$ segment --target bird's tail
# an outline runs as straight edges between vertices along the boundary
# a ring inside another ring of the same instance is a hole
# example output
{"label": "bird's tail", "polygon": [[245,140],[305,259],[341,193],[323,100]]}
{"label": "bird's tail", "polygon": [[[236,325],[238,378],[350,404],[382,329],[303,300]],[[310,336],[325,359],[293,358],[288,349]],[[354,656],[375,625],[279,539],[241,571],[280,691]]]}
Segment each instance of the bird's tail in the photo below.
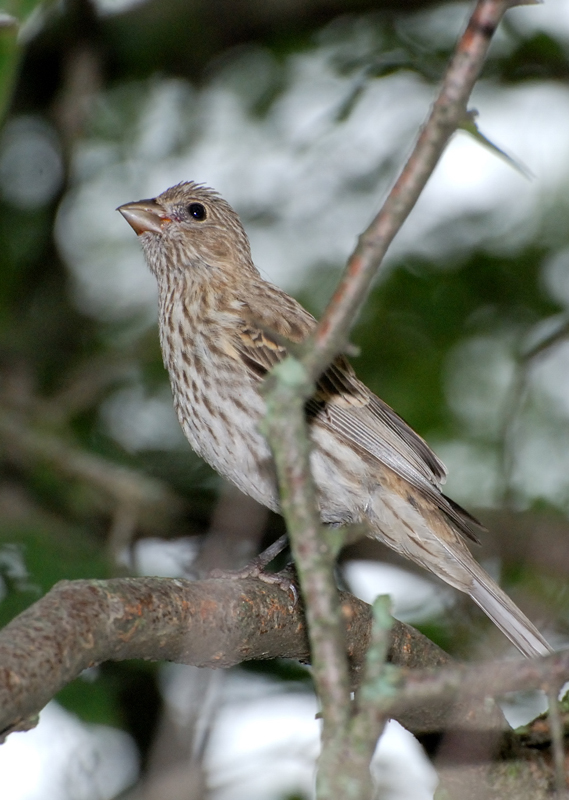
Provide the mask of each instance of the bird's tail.
{"label": "bird's tail", "polygon": [[[445,514],[450,520],[441,519],[441,507],[434,508],[429,500],[423,504],[420,497],[412,503],[409,494],[405,495],[403,481],[386,473],[387,477],[371,513],[367,508],[366,513],[377,533],[377,537],[400,553],[415,561],[455,588],[469,595],[472,599],[522,654],[529,658],[549,655],[555,652],[534,625],[477,562],[473,557],[460,534],[473,520],[468,514],[459,530],[457,520],[467,513],[452,503],[452,516],[445,505]],[[391,476],[392,484],[386,486]]]}
{"label": "bird's tail", "polygon": [[527,657],[545,656],[554,653],[553,649],[533,624],[506,594],[475,561],[473,564],[464,564],[472,576],[473,581],[468,592],[471,597],[520,652]]}

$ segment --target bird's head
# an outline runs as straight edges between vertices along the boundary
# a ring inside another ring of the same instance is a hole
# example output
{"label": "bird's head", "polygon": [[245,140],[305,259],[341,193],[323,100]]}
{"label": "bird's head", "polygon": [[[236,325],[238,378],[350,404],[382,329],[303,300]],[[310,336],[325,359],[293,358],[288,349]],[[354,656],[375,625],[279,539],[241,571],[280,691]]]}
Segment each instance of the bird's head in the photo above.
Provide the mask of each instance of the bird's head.
{"label": "bird's head", "polygon": [[237,214],[214,190],[193,182],[184,182],[170,188],[155,198],[125,204],[117,208],[140,238],[149,266],[159,280],[176,271],[195,271],[204,272],[220,270],[228,276],[248,270],[256,271],[251,258],[249,241]]}

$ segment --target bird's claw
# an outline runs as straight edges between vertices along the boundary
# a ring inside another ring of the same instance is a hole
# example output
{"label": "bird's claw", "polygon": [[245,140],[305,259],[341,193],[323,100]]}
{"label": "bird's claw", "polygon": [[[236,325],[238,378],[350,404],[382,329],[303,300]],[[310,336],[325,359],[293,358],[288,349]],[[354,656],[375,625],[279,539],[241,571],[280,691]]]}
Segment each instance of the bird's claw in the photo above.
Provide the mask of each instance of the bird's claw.
{"label": "bird's claw", "polygon": [[294,574],[288,567],[284,570],[278,573],[266,573],[261,566],[254,561],[240,570],[230,570],[214,569],[209,572],[208,577],[218,579],[243,580],[249,578],[255,578],[268,585],[272,585],[277,586],[289,595],[291,599],[289,606],[292,611],[295,608],[299,599],[299,593],[297,588]]}

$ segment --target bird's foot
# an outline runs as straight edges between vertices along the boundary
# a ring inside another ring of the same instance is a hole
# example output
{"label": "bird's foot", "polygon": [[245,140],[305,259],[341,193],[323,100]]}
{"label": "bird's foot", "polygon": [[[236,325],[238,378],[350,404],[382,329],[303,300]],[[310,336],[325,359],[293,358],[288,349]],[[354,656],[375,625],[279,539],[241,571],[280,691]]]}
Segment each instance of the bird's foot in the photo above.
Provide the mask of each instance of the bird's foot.
{"label": "bird's foot", "polygon": [[268,573],[264,570],[270,562],[286,548],[289,538],[284,534],[244,567],[238,570],[227,570],[215,569],[210,571],[208,577],[217,579],[221,578],[235,580],[242,580],[248,578],[256,578],[269,585],[276,585],[291,596],[292,607],[296,606],[298,599],[298,591],[296,584],[294,571],[288,567],[278,573]]}

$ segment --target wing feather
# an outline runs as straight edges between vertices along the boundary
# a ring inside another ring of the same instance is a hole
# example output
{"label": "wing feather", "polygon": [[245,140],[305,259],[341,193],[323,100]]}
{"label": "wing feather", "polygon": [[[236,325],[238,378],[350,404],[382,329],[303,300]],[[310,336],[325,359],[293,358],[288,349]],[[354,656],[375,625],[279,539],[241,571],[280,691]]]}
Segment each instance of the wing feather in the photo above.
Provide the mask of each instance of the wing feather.
{"label": "wing feather", "polygon": [[[424,440],[383,401],[371,393],[359,379],[345,357],[339,355],[318,380],[315,394],[306,405],[307,413],[314,423],[325,427],[392,470],[420,491],[440,508],[462,533],[474,541],[479,541],[474,531],[480,524],[464,510],[441,493],[440,488],[446,477],[446,469]],[[294,313],[295,324],[291,326],[288,314],[268,319],[268,311],[255,315],[247,304],[241,305],[235,341],[231,343],[251,375],[260,381],[273,366],[287,356],[286,341],[301,342],[315,326],[315,320],[291,298],[285,295]],[[267,302],[264,309],[268,309],[273,305]]]}

